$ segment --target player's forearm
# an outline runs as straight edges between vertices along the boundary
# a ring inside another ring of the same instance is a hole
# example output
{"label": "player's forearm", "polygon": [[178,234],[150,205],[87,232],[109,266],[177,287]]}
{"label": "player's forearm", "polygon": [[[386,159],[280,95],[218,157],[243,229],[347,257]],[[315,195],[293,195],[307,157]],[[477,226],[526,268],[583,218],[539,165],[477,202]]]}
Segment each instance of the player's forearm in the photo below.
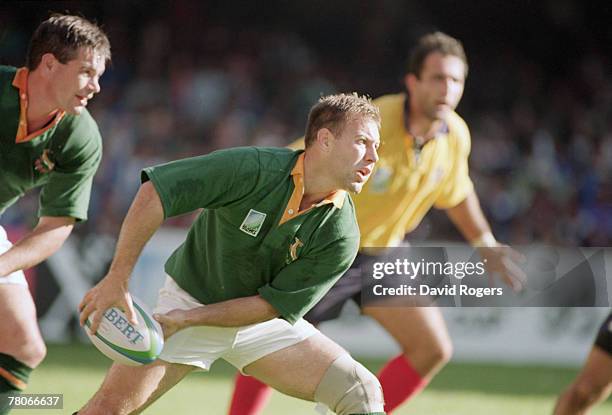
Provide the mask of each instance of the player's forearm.
{"label": "player's forearm", "polygon": [[266,321],[279,316],[275,308],[260,296],[254,296],[238,298],[204,306],[190,310],[185,312],[185,319],[182,328],[193,326],[209,326],[232,327],[242,326]]}
{"label": "player's forearm", "polygon": [[162,204],[154,187],[150,182],[146,182],[140,188],[123,222],[118,239],[114,257],[109,271],[108,276],[122,282],[127,281],[144,247],[148,241],[163,222],[164,216]]}
{"label": "player's forearm", "polygon": [[54,253],[59,249],[70,234],[73,228],[75,220],[69,217],[42,217],[35,228],[6,252],[0,256],[0,277],[8,275],[16,271],[26,269],[34,266],[43,261]]}
{"label": "player's forearm", "polygon": [[472,242],[476,241],[484,235],[492,235],[490,226],[483,213],[476,193],[472,191],[463,202],[452,208],[446,210],[449,217],[467,241]]}

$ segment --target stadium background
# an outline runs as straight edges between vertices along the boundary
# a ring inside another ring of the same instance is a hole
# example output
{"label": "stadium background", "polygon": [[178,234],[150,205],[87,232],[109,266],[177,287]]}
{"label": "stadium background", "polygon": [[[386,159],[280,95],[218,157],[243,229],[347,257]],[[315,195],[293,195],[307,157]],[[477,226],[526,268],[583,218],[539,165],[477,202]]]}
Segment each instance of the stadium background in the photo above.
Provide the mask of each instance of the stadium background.
{"label": "stadium background", "polygon": [[[457,110],[469,124],[472,135],[471,174],[497,238],[511,244],[543,243],[558,246],[610,247],[612,240],[612,33],[612,6],[606,1],[404,1],[277,1],[181,1],[166,2],[124,1],[90,2],[1,2],[0,7],[0,64],[23,65],[29,35],[51,10],[77,12],[102,24],[111,39],[114,60],[101,80],[102,92],[88,106],[100,125],[106,150],[94,186],[89,221],[79,226],[64,250],[31,272],[29,276],[46,338],[54,344],[83,340],[75,319],[75,307],[85,290],[105,273],[121,220],[139,184],[139,170],[145,166],[229,146],[246,145],[284,145],[302,134],[308,107],[323,93],[353,90],[373,96],[399,91],[408,49],[421,34],[437,28],[463,40],[470,66],[464,97]],[[554,394],[569,381],[574,371],[555,368],[580,364],[604,310],[571,309],[507,310],[445,310],[456,345],[457,362],[443,372],[428,390],[401,413],[501,413],[500,406],[523,404],[510,413],[543,413],[551,407]],[[67,401],[77,405],[93,392],[107,363],[87,346],[70,343],[51,347],[49,357],[32,384],[40,392],[65,392]],[[180,236],[191,217],[175,219],[139,266],[142,282],[133,288],[148,299],[153,293],[163,255],[160,245],[168,249]],[[370,345],[354,341],[357,330],[369,330],[372,338],[381,339],[373,327],[349,309],[345,318],[352,323],[327,328],[361,355],[368,355],[373,365],[394,347],[383,341]],[[461,239],[443,213],[433,211],[410,237],[412,241],[457,241]],[[1,217],[14,239],[35,222],[37,195],[31,194]],[[229,391],[229,369],[224,367],[217,376],[195,376],[186,387],[209,392],[218,381],[223,391],[210,394],[211,413],[222,413]],[[284,399],[275,402],[268,413],[312,413],[311,407]],[[181,389],[152,411],[181,407]],[[55,375],[75,369],[75,382],[57,385]],[[201,404],[194,400],[185,406],[192,409]],[[446,407],[436,406],[443,397]]]}

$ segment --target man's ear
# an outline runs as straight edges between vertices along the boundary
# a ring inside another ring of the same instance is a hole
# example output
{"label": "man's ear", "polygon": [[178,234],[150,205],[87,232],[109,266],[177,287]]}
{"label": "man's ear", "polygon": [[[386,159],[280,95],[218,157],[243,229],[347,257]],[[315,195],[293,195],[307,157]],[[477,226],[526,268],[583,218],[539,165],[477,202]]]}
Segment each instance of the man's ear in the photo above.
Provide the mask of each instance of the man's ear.
{"label": "man's ear", "polygon": [[316,141],[318,146],[324,151],[329,151],[333,147],[333,143],[335,139],[334,135],[328,128],[322,128],[317,131]]}
{"label": "man's ear", "polygon": [[418,80],[416,76],[411,73],[409,73],[404,76],[404,83],[405,87],[408,92],[412,92],[413,91]]}
{"label": "man's ear", "polygon": [[41,60],[39,67],[44,75],[52,74],[60,63],[52,53],[46,53],[42,55]]}

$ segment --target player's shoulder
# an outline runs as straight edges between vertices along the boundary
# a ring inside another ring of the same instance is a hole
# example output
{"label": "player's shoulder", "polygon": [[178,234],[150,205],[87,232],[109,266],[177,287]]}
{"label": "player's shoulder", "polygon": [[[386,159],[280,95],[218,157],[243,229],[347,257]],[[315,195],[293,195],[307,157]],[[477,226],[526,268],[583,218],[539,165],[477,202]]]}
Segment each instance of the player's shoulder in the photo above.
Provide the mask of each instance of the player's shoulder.
{"label": "player's shoulder", "polygon": [[339,208],[334,207],[334,211],[332,215],[333,220],[326,221],[323,225],[323,229],[327,230],[323,232],[330,240],[343,239],[354,239],[358,242],[360,233],[356,217],[354,202],[348,192],[343,192],[344,199],[341,207]]}
{"label": "player's shoulder", "polygon": [[402,144],[401,140],[396,140],[397,137],[404,134],[404,109],[406,98],[406,94],[402,93],[397,94],[383,95],[375,99],[373,102],[379,109],[381,118],[381,128],[380,132],[381,136],[381,140],[385,142],[384,147],[389,148],[392,142],[396,145]]}
{"label": "player's shoulder", "polygon": [[63,117],[52,134],[50,145],[57,158],[66,166],[73,166],[74,168],[83,169],[91,168],[98,165],[101,159],[103,146],[100,132],[96,123],[85,108],[79,115],[74,115],[68,114]]}
{"label": "player's shoulder", "polygon": [[78,115],[66,114],[58,125],[54,135],[56,139],[65,141],[67,146],[76,147],[81,147],[85,146],[91,148],[101,148],[102,144],[102,140],[98,125],[87,109],[85,109]]}
{"label": "player's shoulder", "polygon": [[471,138],[469,129],[467,124],[463,118],[455,112],[451,111],[447,116],[445,121],[447,125],[449,134],[448,135],[449,139],[453,144],[459,148],[463,149],[464,152],[468,152],[471,147]]}
{"label": "player's shoulder", "polygon": [[345,224],[351,232],[358,235],[359,233],[359,229],[356,217],[356,210],[354,202],[352,198],[348,192],[345,192],[345,199],[341,210],[344,217],[344,222]]}
{"label": "player's shoulder", "polygon": [[282,147],[253,147],[257,153],[262,170],[276,173],[280,171],[290,171],[293,167],[297,159],[304,150],[294,150]]}
{"label": "player's shoulder", "polygon": [[381,113],[381,117],[385,113],[391,113],[396,112],[400,113],[403,111],[404,103],[407,96],[403,93],[398,93],[396,94],[389,94],[380,96],[376,98],[372,101],[374,105],[376,105]]}
{"label": "player's shoulder", "polygon": [[215,160],[215,162],[224,164],[229,166],[243,178],[249,178],[258,177],[258,183],[263,184],[272,181],[278,180],[287,176],[292,169],[300,152],[284,148],[270,147],[243,146],[217,150],[204,156],[204,160]]}
{"label": "player's shoulder", "polygon": [[459,135],[466,136],[469,140],[469,128],[467,124],[463,118],[459,114],[454,111],[451,111],[446,118],[446,122],[448,126],[449,131]]}

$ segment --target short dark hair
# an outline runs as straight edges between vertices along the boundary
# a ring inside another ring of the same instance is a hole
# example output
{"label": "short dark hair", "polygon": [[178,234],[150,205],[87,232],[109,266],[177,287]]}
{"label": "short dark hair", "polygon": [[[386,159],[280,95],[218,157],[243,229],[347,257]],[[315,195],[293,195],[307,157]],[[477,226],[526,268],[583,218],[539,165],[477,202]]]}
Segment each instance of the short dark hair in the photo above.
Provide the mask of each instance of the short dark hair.
{"label": "short dark hair", "polygon": [[75,58],[80,47],[90,48],[103,56],[106,62],[111,59],[110,43],[105,33],[95,24],[80,16],[60,14],[54,14],[46,20],[41,23],[32,36],[29,46],[26,61],[26,65],[29,70],[33,70],[38,67],[44,54],[51,53],[63,64]]}
{"label": "short dark hair", "polygon": [[311,109],[308,118],[305,135],[305,147],[309,147],[315,140],[318,131],[323,128],[328,128],[335,135],[341,134],[342,129],[347,121],[357,116],[363,116],[368,117],[375,121],[380,126],[381,120],[378,108],[374,105],[369,97],[365,96],[360,96],[354,92],[349,94],[343,93],[321,97],[317,103]]}
{"label": "short dark hair", "polygon": [[407,72],[414,75],[419,78],[421,74],[425,60],[429,54],[437,52],[445,56],[455,56],[462,60],[465,65],[465,75],[467,78],[468,68],[467,58],[462,44],[459,40],[441,32],[437,31],[423,36],[418,40],[416,45],[413,49],[408,59]]}

